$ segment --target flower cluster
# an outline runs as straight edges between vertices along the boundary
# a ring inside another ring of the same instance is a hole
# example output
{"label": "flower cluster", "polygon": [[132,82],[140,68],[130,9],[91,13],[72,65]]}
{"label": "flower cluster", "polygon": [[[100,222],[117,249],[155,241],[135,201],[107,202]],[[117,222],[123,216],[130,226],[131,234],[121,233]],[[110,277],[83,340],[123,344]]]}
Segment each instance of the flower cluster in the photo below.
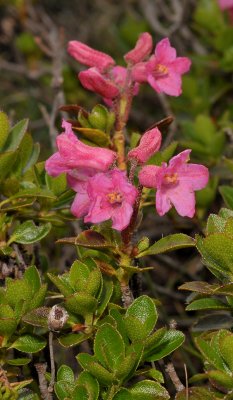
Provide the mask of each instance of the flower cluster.
{"label": "flower cluster", "polygon": [[[134,173],[139,169],[138,178],[140,186],[156,189],[156,208],[159,215],[165,215],[173,205],[181,216],[193,217],[195,212],[195,198],[194,191],[204,188],[208,181],[208,171],[205,166],[194,164],[188,164],[190,150],[186,150],[172,158],[167,166],[166,162],[160,166],[144,164],[160,149],[162,138],[161,131],[156,127],[147,131],[142,135],[139,145],[128,152],[126,159],[130,165],[130,179],[128,179],[124,161],[123,170],[116,167],[117,158],[122,169],[117,153],[110,149],[90,146],[79,140],[72,130],[72,124],[64,120],[62,126],[64,130],[57,138],[58,151],[47,160],[46,169],[48,174],[55,177],[62,173],[66,173],[68,185],[77,193],[71,207],[71,212],[78,218],[83,218],[85,223],[98,223],[111,219],[113,228],[121,231],[129,226],[132,216],[140,203],[140,190],[134,186]],[[68,51],[75,59],[90,68],[79,73],[79,79],[84,87],[101,95],[110,107],[114,100],[120,104],[125,93],[136,95],[140,84],[148,82],[158,93],[162,92],[175,96],[181,95],[181,75],[188,71],[191,63],[188,58],[176,56],[176,51],[170,44],[169,39],[165,38],[159,42],[155,48],[155,53],[151,55],[153,43],[150,33],[143,33],[139,38],[134,49],[125,54],[124,58],[127,64],[127,68],[115,65],[115,61],[108,55],[93,49],[78,41],[69,42]],[[132,98],[126,96],[129,108]],[[116,111],[116,119],[121,117]],[[119,150],[119,146],[115,145],[115,149]]]}
{"label": "flower cluster", "polygon": [[[138,189],[128,180],[126,172],[112,166],[116,158],[116,153],[108,149],[88,146],[80,141],[73,132],[71,124],[63,120],[64,132],[58,136],[57,141],[58,152],[51,156],[46,162],[46,169],[49,175],[56,176],[62,173],[66,173],[68,183],[77,194],[71,207],[71,212],[78,218],[84,218],[84,222],[99,223],[111,219],[113,229],[121,231],[129,225],[134,205],[138,195]],[[148,165],[142,166],[139,172],[139,181],[142,186],[157,189],[156,198],[156,208],[159,215],[164,215],[173,205],[181,216],[193,217],[195,210],[195,200],[194,191],[204,188],[208,181],[208,169],[202,165],[194,164],[187,164],[191,150],[186,150],[169,160],[169,165],[163,162],[162,166]],[[128,153],[128,159],[140,165],[145,164],[152,155],[159,150],[161,143],[161,133],[157,127],[144,133],[138,146]]]}
{"label": "flower cluster", "polygon": [[165,93],[172,96],[178,96],[182,93],[181,86],[181,76],[185,73],[189,71],[191,63],[189,59],[185,57],[177,57],[175,48],[172,47],[168,38],[163,39],[156,45],[154,54],[151,54],[153,45],[152,38],[150,34],[146,32],[141,34],[134,49],[125,54],[124,58],[127,64],[127,68],[115,65],[115,61],[108,55],[93,49],[86,45],[78,41],[70,41],[68,47],[68,51],[71,56],[81,63],[89,67],[88,69],[80,72],[78,76],[81,83],[85,88],[94,92],[102,96],[108,104],[112,100],[129,91],[134,95],[138,94],[139,84],[148,82],[157,93]]}

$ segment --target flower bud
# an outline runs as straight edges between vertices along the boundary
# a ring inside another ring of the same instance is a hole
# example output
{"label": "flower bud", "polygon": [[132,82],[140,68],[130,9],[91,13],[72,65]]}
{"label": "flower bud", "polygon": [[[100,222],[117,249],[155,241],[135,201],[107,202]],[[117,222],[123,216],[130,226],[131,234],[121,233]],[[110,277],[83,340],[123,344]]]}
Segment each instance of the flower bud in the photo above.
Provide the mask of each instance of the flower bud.
{"label": "flower bud", "polygon": [[158,128],[154,128],[150,130],[145,132],[141,138],[139,145],[128,153],[128,159],[136,159],[136,161],[140,164],[142,164],[146,162],[154,153],[158,151],[161,145],[162,136],[161,133]]}
{"label": "flower bud", "polygon": [[85,88],[98,94],[103,97],[108,98],[106,99],[111,99],[115,98],[119,94],[119,90],[115,84],[108,79],[103,76],[96,68],[89,68],[89,69],[85,71],[81,71],[78,76],[81,83]]}
{"label": "flower bud", "polygon": [[94,67],[98,68],[100,72],[102,72],[106,70],[106,69],[115,65],[115,62],[112,57],[102,52],[96,50],[78,41],[70,41],[68,44],[68,48],[67,50],[70,55],[82,64],[83,64],[90,67]]}
{"label": "flower bud", "polygon": [[48,326],[49,330],[54,331],[60,331],[67,321],[68,319],[68,314],[65,309],[58,305],[54,305],[51,309],[49,314],[48,317]]}
{"label": "flower bud", "polygon": [[132,50],[125,54],[124,58],[127,63],[137,64],[137,63],[142,61],[151,53],[153,45],[153,41],[151,35],[147,32],[143,32],[139,37],[138,41],[137,41],[135,46]]}
{"label": "flower bud", "polygon": [[100,104],[97,104],[92,110],[88,117],[88,120],[91,125],[91,127],[102,130],[104,131],[106,128],[108,113],[108,112],[107,108]]}

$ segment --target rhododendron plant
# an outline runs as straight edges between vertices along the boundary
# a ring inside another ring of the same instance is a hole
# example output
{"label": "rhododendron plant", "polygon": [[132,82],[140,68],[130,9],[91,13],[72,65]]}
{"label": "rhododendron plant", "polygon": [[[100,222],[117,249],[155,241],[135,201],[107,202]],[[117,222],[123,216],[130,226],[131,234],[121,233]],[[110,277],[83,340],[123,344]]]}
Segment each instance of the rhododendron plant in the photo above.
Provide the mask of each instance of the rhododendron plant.
{"label": "rhododendron plant", "polygon": [[191,150],[186,150],[171,159],[168,165],[164,163],[160,166],[146,166],[142,168],[139,174],[140,183],[145,187],[157,189],[156,194],[156,208],[159,215],[162,216],[170,210],[173,205],[181,216],[193,217],[195,212],[195,198],[194,191],[203,189],[207,185],[209,176],[208,170],[205,166],[197,164],[187,164]]}

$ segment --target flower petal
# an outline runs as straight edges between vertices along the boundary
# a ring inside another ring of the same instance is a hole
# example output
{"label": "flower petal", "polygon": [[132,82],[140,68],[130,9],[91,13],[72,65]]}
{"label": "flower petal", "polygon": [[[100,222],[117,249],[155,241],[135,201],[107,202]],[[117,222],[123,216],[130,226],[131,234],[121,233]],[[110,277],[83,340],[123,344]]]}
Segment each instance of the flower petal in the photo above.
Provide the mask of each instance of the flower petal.
{"label": "flower petal", "polygon": [[166,190],[160,189],[158,189],[156,193],[156,199],[155,206],[156,204],[156,209],[159,215],[162,216],[168,212],[171,209],[172,205],[167,195],[167,194]]}
{"label": "flower petal", "polygon": [[176,49],[171,46],[168,38],[164,38],[156,45],[155,52],[156,62],[162,64],[166,64],[171,62],[175,60],[176,56]]}
{"label": "flower petal", "polygon": [[88,213],[90,205],[90,200],[88,195],[86,191],[84,190],[81,192],[77,193],[71,206],[71,210],[72,214],[76,216],[78,218],[80,218],[84,216]]}
{"label": "flower petal", "polygon": [[132,205],[126,202],[123,202],[121,206],[115,209],[112,214],[112,227],[117,230],[121,231],[123,230],[129,225],[131,217],[133,212],[133,208]]}
{"label": "flower petal", "polygon": [[175,60],[170,64],[170,68],[172,68],[175,73],[179,74],[183,74],[189,71],[189,70],[191,66],[191,61],[189,58],[185,57],[177,57],[176,60]]}
{"label": "flower petal", "polygon": [[139,180],[142,186],[144,186],[148,188],[156,188],[157,186],[157,176],[161,168],[161,167],[156,166],[152,165],[147,165],[149,166],[145,166],[140,170],[139,175]]}
{"label": "flower petal", "polygon": [[179,184],[174,188],[166,191],[166,194],[168,198],[174,206],[178,214],[184,217],[186,216],[191,218],[194,216],[195,212],[195,196],[193,190],[186,186],[187,185]]}

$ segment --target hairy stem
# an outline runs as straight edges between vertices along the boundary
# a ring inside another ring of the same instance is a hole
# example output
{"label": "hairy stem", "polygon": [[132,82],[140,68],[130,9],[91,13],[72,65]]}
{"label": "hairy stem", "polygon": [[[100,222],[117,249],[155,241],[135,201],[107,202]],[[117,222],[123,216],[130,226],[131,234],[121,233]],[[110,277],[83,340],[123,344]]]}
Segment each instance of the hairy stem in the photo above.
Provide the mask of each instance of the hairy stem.
{"label": "hairy stem", "polygon": [[49,386],[48,390],[51,394],[53,391],[55,380],[55,363],[54,358],[53,341],[53,333],[51,330],[49,333],[49,349],[50,355],[51,373],[51,377]]}

